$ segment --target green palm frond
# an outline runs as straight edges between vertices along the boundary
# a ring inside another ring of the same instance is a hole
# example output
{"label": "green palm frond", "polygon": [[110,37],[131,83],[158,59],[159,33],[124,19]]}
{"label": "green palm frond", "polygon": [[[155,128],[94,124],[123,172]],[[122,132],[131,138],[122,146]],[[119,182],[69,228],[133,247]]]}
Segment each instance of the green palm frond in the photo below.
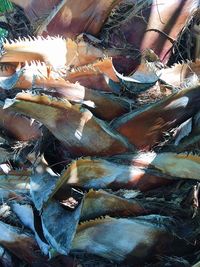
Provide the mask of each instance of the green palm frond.
{"label": "green palm frond", "polygon": [[[1,21],[3,21],[3,23],[6,19],[4,15],[4,13],[5,13],[9,12],[13,10],[13,6],[11,2],[8,0],[0,0],[0,13]],[[1,27],[0,28],[0,37],[1,39],[7,37],[8,33],[9,32],[5,29]]]}
{"label": "green palm frond", "polygon": [[12,3],[8,0],[0,0],[0,13],[2,13],[6,12],[11,11],[13,7]]}
{"label": "green palm frond", "polygon": [[3,39],[1,38],[6,38],[8,34],[8,31],[2,28],[0,28],[0,38]]}

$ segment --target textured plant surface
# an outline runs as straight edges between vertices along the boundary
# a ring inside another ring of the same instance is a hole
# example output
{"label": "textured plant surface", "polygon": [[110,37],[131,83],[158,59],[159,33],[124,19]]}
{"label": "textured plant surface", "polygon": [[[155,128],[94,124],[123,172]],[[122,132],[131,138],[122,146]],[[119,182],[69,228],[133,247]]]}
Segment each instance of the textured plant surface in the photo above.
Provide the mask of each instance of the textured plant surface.
{"label": "textured plant surface", "polygon": [[190,266],[196,267],[200,265],[200,218],[199,205],[200,173],[200,83],[199,58],[200,52],[199,1],[191,0],[177,0],[173,1],[159,0],[102,0],[98,1],[60,0],[42,1],[36,0],[12,1],[0,1],[0,34],[1,38],[0,57],[0,265],[4,267],[79,267],[132,267],[155,266],[159,267]]}

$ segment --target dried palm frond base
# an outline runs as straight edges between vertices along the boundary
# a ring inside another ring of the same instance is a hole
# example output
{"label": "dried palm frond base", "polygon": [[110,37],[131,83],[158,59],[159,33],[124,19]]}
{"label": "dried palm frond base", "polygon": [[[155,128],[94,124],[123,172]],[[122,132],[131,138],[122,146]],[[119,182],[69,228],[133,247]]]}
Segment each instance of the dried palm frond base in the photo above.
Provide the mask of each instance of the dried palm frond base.
{"label": "dried palm frond base", "polygon": [[[154,0],[111,0],[107,1],[55,0],[48,1],[30,0],[12,0],[14,9],[0,18],[0,26],[8,31],[8,38],[1,41],[0,70],[0,266],[7,267],[172,267],[198,267],[200,259],[200,107],[200,65],[199,54],[200,48],[199,5],[197,0],[176,1]],[[62,36],[52,36],[57,32]]]}

